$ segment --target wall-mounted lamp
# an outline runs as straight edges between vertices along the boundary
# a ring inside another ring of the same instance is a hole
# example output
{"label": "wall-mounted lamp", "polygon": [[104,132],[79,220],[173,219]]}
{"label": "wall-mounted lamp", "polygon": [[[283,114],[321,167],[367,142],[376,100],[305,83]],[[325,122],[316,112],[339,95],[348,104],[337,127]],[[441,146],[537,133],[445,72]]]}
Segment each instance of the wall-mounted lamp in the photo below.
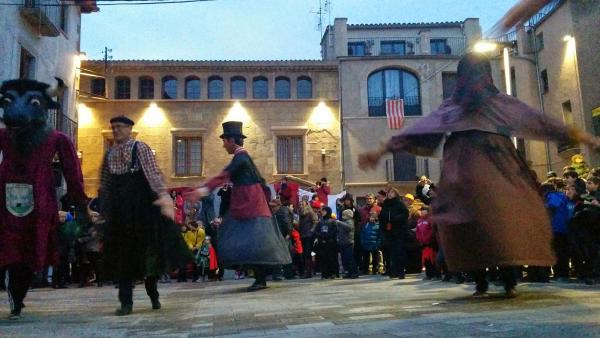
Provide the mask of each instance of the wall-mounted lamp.
{"label": "wall-mounted lamp", "polygon": [[151,149],[151,151],[154,157],[155,155],[156,157],[156,151],[153,149]]}
{"label": "wall-mounted lamp", "polygon": [[321,148],[321,160],[324,161],[326,157],[326,150],[325,148]]}
{"label": "wall-mounted lamp", "polygon": [[76,154],[77,157],[80,161],[81,163],[83,156],[83,152],[81,151],[77,151]]}

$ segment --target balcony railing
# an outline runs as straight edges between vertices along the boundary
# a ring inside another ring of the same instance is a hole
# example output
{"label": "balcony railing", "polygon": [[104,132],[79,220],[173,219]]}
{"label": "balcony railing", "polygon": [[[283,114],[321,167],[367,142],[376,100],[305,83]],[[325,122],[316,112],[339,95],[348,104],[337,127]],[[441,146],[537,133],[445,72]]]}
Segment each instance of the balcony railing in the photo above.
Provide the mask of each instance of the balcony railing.
{"label": "balcony railing", "polygon": [[550,14],[564,2],[564,0],[553,0],[544,6],[525,23],[526,26],[531,26],[535,27],[539,24]]}
{"label": "balcony railing", "polygon": [[[406,96],[403,98],[404,106],[404,116],[421,116],[422,114],[420,98],[419,96]],[[386,116],[386,99],[385,97],[369,97],[368,102],[369,116]],[[389,99],[393,98],[386,98]]]}
{"label": "balcony railing", "polygon": [[73,120],[67,116],[55,109],[50,109],[48,115],[48,124],[56,130],[64,133],[69,136],[72,142],[76,145],[77,143],[77,130],[78,124]]}
{"label": "balcony railing", "polygon": [[426,54],[421,48],[421,37],[370,37],[368,38],[348,38],[348,56],[387,56],[391,55],[400,57],[404,56],[423,55],[462,55],[466,47],[466,39],[463,37],[430,37],[430,53]]}
{"label": "balcony railing", "polygon": [[61,12],[61,5],[59,0],[22,0],[22,6],[20,10],[21,15],[30,25],[38,30],[40,35],[44,36],[55,37],[60,35],[62,17]]}
{"label": "balcony railing", "polygon": [[402,154],[392,159],[386,160],[386,177],[388,182],[401,182],[414,181],[416,177],[424,176],[431,177],[430,167],[431,163],[429,158],[418,157],[408,154]]}

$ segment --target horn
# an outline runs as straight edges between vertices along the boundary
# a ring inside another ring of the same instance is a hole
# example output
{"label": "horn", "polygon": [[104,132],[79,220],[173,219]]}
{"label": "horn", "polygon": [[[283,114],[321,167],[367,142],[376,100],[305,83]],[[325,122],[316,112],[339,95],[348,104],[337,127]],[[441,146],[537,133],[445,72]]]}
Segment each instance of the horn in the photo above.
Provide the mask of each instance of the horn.
{"label": "horn", "polygon": [[66,87],[63,80],[57,77],[55,77],[55,78],[57,82],[55,86],[51,87],[50,87],[46,90],[46,94],[51,97],[57,96],[64,91]]}

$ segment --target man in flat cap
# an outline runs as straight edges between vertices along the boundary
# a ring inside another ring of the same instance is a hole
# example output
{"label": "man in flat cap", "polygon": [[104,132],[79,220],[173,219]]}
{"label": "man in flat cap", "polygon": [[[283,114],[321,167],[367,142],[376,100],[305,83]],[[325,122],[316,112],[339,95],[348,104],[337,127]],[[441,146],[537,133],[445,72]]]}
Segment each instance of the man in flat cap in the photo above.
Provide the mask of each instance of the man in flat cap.
{"label": "man in flat cap", "polygon": [[229,165],[218,175],[205,182],[197,189],[185,194],[188,199],[195,200],[207,195],[213,190],[228,182],[233,183],[230,206],[218,231],[219,260],[225,268],[235,269],[244,266],[254,268],[256,281],[247,291],[256,291],[266,288],[265,274],[267,269],[292,263],[287,242],[283,237],[280,230],[275,223],[268,205],[265,190],[265,181],[246,150],[242,146],[245,137],[242,132],[242,122],[230,121],[222,124],[224,132],[220,137],[227,152],[234,155]]}
{"label": "man in flat cap", "polygon": [[106,274],[113,280],[118,282],[120,307],[115,315],[127,315],[131,313],[133,304],[132,297],[133,285],[137,279],[145,279],[145,287],[154,309],[160,309],[159,294],[157,290],[157,281],[159,276],[191,260],[191,256],[174,222],[174,207],[172,199],[167,192],[163,176],[148,145],[131,137],[134,122],[126,116],[117,116],[110,120],[115,144],[106,153],[102,167],[99,195],[101,212],[107,221],[105,240],[105,250]]}

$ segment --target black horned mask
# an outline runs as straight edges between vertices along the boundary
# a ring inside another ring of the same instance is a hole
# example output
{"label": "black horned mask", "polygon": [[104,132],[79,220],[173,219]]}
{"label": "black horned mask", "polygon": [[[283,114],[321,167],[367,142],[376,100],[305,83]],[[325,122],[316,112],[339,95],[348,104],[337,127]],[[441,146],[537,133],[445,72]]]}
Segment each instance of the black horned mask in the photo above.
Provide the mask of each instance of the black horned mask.
{"label": "black horned mask", "polygon": [[0,106],[4,111],[2,118],[3,121],[8,128],[18,128],[38,126],[45,126],[48,118],[48,109],[57,109],[61,106],[51,98],[56,95],[65,88],[63,80],[56,78],[57,84],[54,88],[47,84],[33,80],[23,79],[10,80],[3,82],[0,88]]}

